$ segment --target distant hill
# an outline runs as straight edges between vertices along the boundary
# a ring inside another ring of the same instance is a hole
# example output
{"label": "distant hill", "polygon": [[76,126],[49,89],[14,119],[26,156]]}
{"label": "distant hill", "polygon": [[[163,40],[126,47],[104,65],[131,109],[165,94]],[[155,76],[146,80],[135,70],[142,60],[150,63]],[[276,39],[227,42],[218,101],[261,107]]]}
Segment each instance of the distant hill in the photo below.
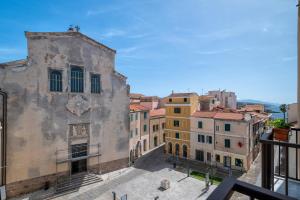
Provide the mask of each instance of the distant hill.
{"label": "distant hill", "polygon": [[267,102],[258,100],[249,99],[246,99],[242,100],[238,100],[238,108],[239,108],[247,104],[249,105],[254,104],[263,104],[265,107],[265,111],[269,113],[276,113],[280,112],[280,109],[279,108],[280,104],[276,103]]}

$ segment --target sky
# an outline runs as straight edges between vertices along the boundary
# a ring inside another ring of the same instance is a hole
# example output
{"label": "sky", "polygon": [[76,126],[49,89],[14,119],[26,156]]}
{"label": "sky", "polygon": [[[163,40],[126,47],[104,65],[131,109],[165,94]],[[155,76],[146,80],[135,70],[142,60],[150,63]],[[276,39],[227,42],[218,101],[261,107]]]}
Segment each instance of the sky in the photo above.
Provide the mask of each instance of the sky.
{"label": "sky", "polygon": [[169,95],[172,91],[177,92],[196,92],[203,95],[210,90],[223,89],[236,92],[239,99],[254,99],[278,103],[291,103],[296,101],[297,91],[297,0],[151,0],[25,0],[0,0],[0,62],[26,58],[27,54],[27,45],[23,31],[40,32],[57,32],[66,31],[71,24],[80,26],[80,32],[116,50],[116,69],[127,77],[133,93],[142,93],[146,95],[156,95],[162,97]]}

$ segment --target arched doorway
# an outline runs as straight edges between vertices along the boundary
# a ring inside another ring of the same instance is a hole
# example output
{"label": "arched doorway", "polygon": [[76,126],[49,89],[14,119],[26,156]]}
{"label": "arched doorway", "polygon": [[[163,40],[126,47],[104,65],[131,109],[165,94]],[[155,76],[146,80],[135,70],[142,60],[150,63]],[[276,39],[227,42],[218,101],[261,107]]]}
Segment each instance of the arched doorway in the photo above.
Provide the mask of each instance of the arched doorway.
{"label": "arched doorway", "polygon": [[170,143],[172,142],[168,143],[168,153],[171,154],[172,154],[172,143]]}
{"label": "arched doorway", "polygon": [[183,157],[186,158],[187,158],[187,146],[185,145],[183,145],[183,150],[182,148],[183,153]]}
{"label": "arched doorway", "polygon": [[154,139],[154,147],[157,147],[158,146],[157,141],[157,136],[155,136]]}
{"label": "arched doorway", "polygon": [[180,148],[179,144],[176,144],[175,147],[175,155],[178,156],[179,156]]}

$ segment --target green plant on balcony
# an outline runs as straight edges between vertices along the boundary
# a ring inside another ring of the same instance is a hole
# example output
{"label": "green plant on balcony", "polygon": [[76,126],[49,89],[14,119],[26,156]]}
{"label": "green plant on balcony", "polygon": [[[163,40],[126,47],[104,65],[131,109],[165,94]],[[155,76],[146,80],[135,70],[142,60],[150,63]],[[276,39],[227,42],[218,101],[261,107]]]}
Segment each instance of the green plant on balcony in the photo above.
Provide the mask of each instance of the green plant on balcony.
{"label": "green plant on balcony", "polygon": [[284,119],[274,119],[276,120],[272,120],[268,121],[267,125],[273,128],[273,132],[274,136],[275,139],[283,141],[287,141],[288,139],[289,132],[291,125],[287,123],[286,123]]}

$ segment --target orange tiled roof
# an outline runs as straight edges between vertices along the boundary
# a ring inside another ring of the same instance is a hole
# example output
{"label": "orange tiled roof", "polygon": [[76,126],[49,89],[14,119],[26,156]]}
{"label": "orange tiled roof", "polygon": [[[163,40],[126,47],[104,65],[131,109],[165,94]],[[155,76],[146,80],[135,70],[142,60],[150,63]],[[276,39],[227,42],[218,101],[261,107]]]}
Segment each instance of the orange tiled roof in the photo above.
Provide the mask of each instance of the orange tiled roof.
{"label": "orange tiled roof", "polygon": [[149,111],[150,109],[146,107],[139,104],[130,104],[130,111]]}
{"label": "orange tiled roof", "polygon": [[216,112],[209,112],[201,111],[197,111],[192,114],[193,117],[206,118],[213,118],[216,114]]}
{"label": "orange tiled roof", "polygon": [[198,94],[194,92],[189,92],[191,93],[173,93],[168,96],[169,97],[188,97],[193,95],[197,95],[198,97]]}
{"label": "orange tiled roof", "polygon": [[234,120],[242,120],[244,119],[244,115],[240,113],[235,113],[221,112],[217,112],[215,116],[213,117],[216,119]]}
{"label": "orange tiled roof", "polygon": [[160,116],[164,116],[165,114],[165,109],[163,108],[159,109],[150,110],[150,115],[151,117]]}

